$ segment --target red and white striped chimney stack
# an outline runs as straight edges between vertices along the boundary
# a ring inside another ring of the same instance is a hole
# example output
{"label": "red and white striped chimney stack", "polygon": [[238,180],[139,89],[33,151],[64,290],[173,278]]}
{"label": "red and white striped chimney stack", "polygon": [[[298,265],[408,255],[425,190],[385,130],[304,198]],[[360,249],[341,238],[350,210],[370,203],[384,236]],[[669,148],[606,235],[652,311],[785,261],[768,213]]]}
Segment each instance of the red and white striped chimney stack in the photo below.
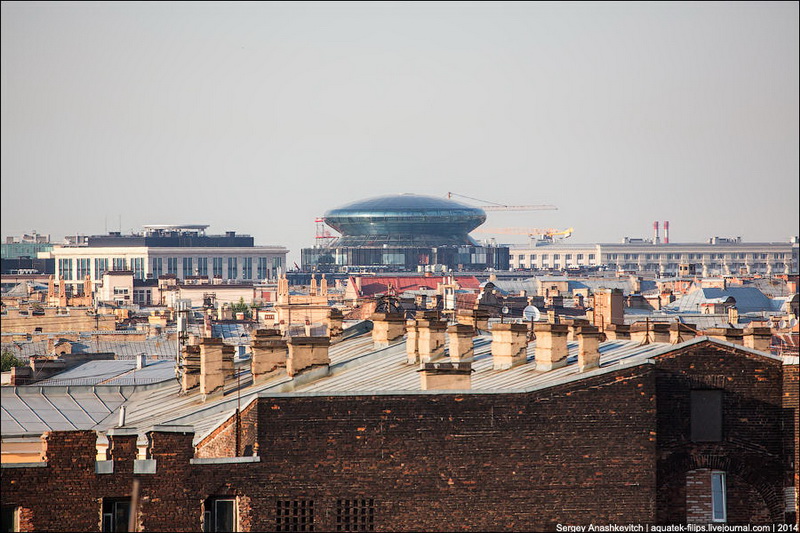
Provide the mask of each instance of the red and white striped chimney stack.
{"label": "red and white striped chimney stack", "polygon": [[653,243],[655,244],[659,244],[659,223],[658,221],[654,221],[653,225],[654,235]]}
{"label": "red and white striped chimney stack", "polygon": [[668,244],[669,242],[669,221],[664,221],[664,244]]}

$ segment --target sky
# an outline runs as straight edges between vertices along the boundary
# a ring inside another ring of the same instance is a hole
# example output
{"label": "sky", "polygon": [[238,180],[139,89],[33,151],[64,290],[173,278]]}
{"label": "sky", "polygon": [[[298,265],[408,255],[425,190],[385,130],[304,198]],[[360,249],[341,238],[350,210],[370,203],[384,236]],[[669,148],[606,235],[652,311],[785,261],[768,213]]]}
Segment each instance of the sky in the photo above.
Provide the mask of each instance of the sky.
{"label": "sky", "polygon": [[[208,233],[231,231],[253,235],[257,244],[285,245],[299,264],[299,249],[314,245],[315,218],[332,208],[364,198],[403,192],[439,196],[452,192],[504,205],[554,204],[557,211],[490,212],[485,227],[574,228],[573,242],[619,242],[624,236],[651,237],[653,220],[669,220],[672,242],[706,241],[710,236],[741,237],[746,241],[786,241],[798,233],[799,159],[799,3],[709,3],[380,3],[2,2],[1,217],[3,237],[36,230],[60,239],[65,235],[139,231],[144,224],[209,224]],[[505,237],[502,241],[525,243],[527,237]]]}

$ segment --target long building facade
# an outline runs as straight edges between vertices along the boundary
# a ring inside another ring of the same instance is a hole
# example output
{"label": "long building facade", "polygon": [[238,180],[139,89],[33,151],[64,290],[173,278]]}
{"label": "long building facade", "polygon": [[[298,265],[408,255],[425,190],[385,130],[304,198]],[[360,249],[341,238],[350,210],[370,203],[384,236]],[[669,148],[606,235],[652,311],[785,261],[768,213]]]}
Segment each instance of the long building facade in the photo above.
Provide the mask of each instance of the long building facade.
{"label": "long building facade", "polygon": [[621,243],[571,244],[546,242],[533,246],[511,248],[509,266],[513,269],[564,269],[586,267],[603,267],[615,270],[633,270],[643,272],[649,271],[662,275],[676,275],[680,264],[694,264],[703,276],[751,274],[772,275],[798,273],[798,240],[796,236],[790,242],[745,243],[738,239],[726,239],[714,238],[705,243],[664,243],[654,244],[649,241],[629,239]]}
{"label": "long building facade", "polygon": [[253,237],[229,231],[222,235],[205,235],[206,225],[181,225],[159,226],[146,226],[141,234],[125,235],[115,232],[106,235],[86,237],[71,245],[56,246],[49,252],[55,261],[55,277],[63,278],[69,289],[80,290],[87,274],[94,283],[101,283],[104,272],[132,270],[134,280],[158,279],[162,275],[170,274],[182,279],[195,276],[242,282],[277,278],[279,270],[285,270],[287,249],[281,246],[255,246]]}

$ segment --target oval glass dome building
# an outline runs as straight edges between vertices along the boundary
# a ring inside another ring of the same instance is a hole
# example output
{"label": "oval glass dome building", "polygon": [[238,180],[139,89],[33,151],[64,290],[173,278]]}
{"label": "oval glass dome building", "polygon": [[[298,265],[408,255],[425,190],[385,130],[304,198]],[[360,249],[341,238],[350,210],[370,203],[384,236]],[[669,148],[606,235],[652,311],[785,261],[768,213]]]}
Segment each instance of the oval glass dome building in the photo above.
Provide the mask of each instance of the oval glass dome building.
{"label": "oval glass dome building", "polygon": [[329,211],[324,216],[325,223],[342,234],[335,246],[373,246],[377,245],[412,246],[476,245],[475,241],[467,234],[486,220],[486,214],[482,209],[465,205],[448,199],[410,194],[399,194],[361,200]]}
{"label": "oval glass dome building", "polygon": [[302,269],[306,271],[339,272],[381,272],[424,271],[507,269],[509,261],[509,247],[492,244],[478,244],[468,234],[487,219],[483,209],[462,204],[448,199],[411,194],[398,194],[360,200],[331,210],[324,214],[323,221],[341,234],[339,238],[314,247],[301,249]]}

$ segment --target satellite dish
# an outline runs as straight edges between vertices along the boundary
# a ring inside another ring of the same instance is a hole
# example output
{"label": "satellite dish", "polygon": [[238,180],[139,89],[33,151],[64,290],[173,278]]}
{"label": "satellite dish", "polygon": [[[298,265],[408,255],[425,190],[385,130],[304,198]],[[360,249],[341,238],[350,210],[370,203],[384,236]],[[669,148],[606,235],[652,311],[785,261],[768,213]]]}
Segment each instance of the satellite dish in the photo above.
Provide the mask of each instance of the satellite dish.
{"label": "satellite dish", "polygon": [[793,318],[789,321],[788,326],[789,328],[793,328],[798,324],[798,320],[795,318]]}
{"label": "satellite dish", "polygon": [[780,320],[779,324],[778,325],[779,329],[785,329],[787,326],[787,321],[785,320]]}
{"label": "satellite dish", "polygon": [[523,311],[523,317],[525,321],[535,322],[539,320],[541,316],[541,313],[537,307],[529,305],[530,306],[525,307]]}
{"label": "satellite dish", "polygon": [[501,310],[502,314],[504,314],[504,315],[509,313],[509,308],[507,306],[503,306]]}

